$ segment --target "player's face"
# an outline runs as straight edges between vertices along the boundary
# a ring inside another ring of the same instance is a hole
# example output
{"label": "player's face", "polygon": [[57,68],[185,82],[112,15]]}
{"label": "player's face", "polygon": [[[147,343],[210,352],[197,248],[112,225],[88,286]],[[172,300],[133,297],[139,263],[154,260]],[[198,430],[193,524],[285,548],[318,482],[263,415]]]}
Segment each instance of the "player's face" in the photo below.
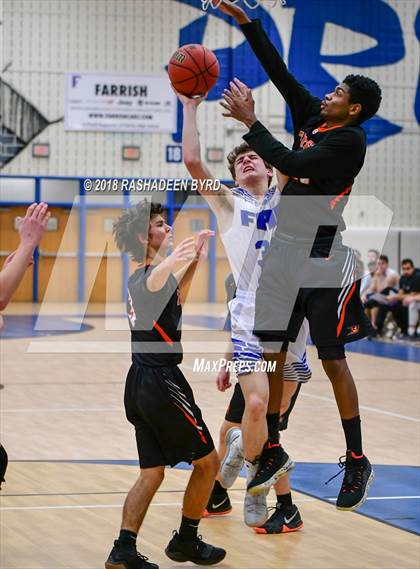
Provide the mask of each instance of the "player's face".
{"label": "player's face", "polygon": [[149,227],[148,244],[148,248],[152,250],[157,253],[158,251],[164,252],[173,245],[172,227],[168,225],[163,217],[159,214],[153,217],[150,221]]}
{"label": "player's face", "polygon": [[414,271],[414,267],[409,264],[403,264],[402,267],[402,275],[406,277],[411,277]]}
{"label": "player's face", "polygon": [[358,109],[360,109],[360,105],[351,103],[350,100],[350,91],[349,86],[344,83],[340,83],[333,92],[326,94],[324,99],[321,104],[321,115],[326,121],[339,123],[347,121],[350,118],[356,118]]}
{"label": "player's face", "polygon": [[254,151],[249,151],[238,156],[234,162],[235,172],[235,179],[239,186],[243,186],[262,179],[267,180],[267,188],[268,186],[268,180],[273,174],[272,170],[268,169],[261,157],[257,155]]}

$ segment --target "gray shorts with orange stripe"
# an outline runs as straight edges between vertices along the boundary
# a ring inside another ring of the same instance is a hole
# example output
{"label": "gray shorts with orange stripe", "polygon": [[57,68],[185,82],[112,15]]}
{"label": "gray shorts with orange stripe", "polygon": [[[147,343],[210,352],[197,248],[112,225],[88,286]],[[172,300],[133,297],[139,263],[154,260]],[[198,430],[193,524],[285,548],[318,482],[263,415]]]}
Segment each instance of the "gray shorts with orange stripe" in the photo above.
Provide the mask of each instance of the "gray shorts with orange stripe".
{"label": "gray shorts with orange stripe", "polygon": [[141,469],[166,465],[173,466],[180,462],[190,463],[206,456],[214,449],[213,440],[203,419],[200,409],[195,402],[192,390],[178,366],[162,367],[137,366],[133,364],[128,373],[125,389],[124,402],[127,419],[134,425]]}
{"label": "gray shorts with orange stripe", "polygon": [[[256,306],[254,332],[266,349],[282,340],[295,342],[304,318],[308,320],[311,340],[317,346],[320,359],[336,359],[333,354],[342,353],[344,358],[344,344],[363,338],[371,332],[371,326],[365,315],[360,296],[360,280],[357,280],[355,255],[353,250],[341,244],[335,245],[333,250],[317,251],[316,257],[308,256],[308,248],[296,242],[278,239],[273,239],[271,246],[263,261],[262,271],[256,296]],[[324,284],[329,283],[329,287]]]}

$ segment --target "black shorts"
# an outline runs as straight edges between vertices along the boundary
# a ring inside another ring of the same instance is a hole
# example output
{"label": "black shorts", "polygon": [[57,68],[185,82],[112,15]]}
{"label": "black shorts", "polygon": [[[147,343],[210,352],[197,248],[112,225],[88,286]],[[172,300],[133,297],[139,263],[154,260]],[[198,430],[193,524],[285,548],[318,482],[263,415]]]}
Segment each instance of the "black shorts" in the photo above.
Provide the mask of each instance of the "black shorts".
{"label": "black shorts", "polygon": [[162,367],[139,367],[132,364],[127,377],[124,398],[125,409],[127,418],[135,427],[137,445],[141,469],[168,465],[172,466],[183,461],[190,463],[206,456],[214,449],[213,440],[202,418],[201,411],[195,402],[191,388],[178,366]]}
{"label": "black shorts", "polygon": [[[295,242],[283,241],[280,236],[272,240],[270,250],[264,258],[262,271],[256,296],[256,310],[254,332],[265,346],[280,340],[295,342],[304,318],[308,319],[312,341],[319,348],[342,346],[346,343],[361,339],[371,332],[371,326],[365,315],[360,298],[360,280],[355,281],[355,261],[354,252],[349,248],[341,244],[335,247],[333,252],[327,257],[308,258],[307,249]],[[324,283],[326,278],[331,283],[340,285],[335,288],[326,288],[311,286],[317,283]]]}
{"label": "black shorts", "polygon": [[[234,389],[228,408],[225,415],[225,420],[232,423],[241,424],[243,415],[245,408],[245,402],[241,388],[239,383],[236,383]],[[294,406],[301,387],[303,383],[295,382],[297,386],[297,389],[291,400],[289,407],[279,422],[279,431],[287,430],[289,416]]]}

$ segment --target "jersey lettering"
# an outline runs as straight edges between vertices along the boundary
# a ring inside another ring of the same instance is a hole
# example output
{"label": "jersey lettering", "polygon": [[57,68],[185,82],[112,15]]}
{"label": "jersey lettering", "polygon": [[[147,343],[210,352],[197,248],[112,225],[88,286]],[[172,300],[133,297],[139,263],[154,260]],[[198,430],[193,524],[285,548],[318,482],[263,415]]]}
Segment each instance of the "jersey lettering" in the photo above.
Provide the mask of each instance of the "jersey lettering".
{"label": "jersey lettering", "polygon": [[255,222],[258,230],[266,231],[268,229],[273,229],[276,225],[276,221],[275,216],[272,209],[266,209],[259,212],[254,212],[246,210],[241,210],[241,221],[242,225],[248,227]]}
{"label": "jersey lettering", "polygon": [[257,262],[259,264],[258,265],[262,266],[262,263],[263,259],[267,252],[270,246],[270,242],[266,240],[260,240],[255,243],[255,247],[256,249],[261,251],[261,254]]}
{"label": "jersey lettering", "polygon": [[315,145],[314,141],[308,138],[307,134],[302,130],[299,133],[300,142],[299,146],[301,147],[299,148],[306,149],[312,147]]}

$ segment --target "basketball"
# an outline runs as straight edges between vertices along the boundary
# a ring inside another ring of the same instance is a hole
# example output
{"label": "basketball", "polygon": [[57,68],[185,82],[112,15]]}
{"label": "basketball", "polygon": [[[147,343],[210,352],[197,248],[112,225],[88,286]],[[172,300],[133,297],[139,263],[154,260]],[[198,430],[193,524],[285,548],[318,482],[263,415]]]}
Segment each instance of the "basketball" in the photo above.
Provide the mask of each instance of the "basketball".
{"label": "basketball", "polygon": [[172,84],[177,91],[189,97],[199,96],[203,96],[216,84],[219,74],[219,64],[217,59],[213,52],[202,45],[198,44],[188,44],[178,48],[169,61],[168,72],[169,77]]}

